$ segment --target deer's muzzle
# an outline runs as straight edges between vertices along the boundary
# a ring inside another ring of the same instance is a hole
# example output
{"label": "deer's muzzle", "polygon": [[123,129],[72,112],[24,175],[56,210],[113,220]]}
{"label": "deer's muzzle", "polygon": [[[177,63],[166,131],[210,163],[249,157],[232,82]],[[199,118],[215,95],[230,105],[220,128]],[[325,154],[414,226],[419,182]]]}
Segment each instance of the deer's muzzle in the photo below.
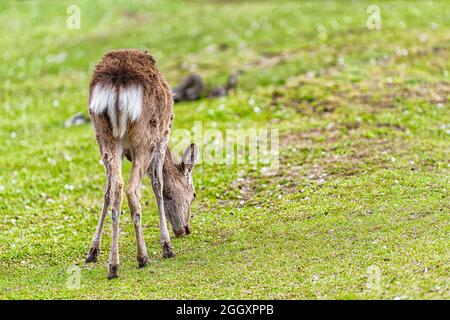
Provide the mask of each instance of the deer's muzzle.
{"label": "deer's muzzle", "polygon": [[173,229],[174,232],[177,237],[179,236],[183,236],[191,233],[191,227],[188,225],[185,226],[179,229]]}

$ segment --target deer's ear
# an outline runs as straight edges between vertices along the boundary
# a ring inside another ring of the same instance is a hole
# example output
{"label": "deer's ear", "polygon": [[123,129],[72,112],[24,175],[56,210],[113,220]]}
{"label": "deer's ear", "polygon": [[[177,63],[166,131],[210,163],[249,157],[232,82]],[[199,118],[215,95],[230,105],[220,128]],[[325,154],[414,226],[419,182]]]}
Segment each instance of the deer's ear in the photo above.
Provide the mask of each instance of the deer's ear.
{"label": "deer's ear", "polygon": [[192,172],[193,169],[196,161],[197,161],[198,157],[198,148],[196,144],[193,143],[189,146],[188,146],[184,153],[182,160],[182,168],[184,172],[185,173]]}

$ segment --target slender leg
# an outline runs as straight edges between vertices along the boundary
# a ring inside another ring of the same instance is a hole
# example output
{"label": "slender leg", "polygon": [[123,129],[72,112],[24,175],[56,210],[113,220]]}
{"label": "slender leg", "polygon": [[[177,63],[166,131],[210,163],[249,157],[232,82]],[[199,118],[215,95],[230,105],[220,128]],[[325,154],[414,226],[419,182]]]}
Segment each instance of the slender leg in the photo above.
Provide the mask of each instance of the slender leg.
{"label": "slender leg", "polygon": [[111,163],[111,174],[112,208],[111,212],[112,230],[112,239],[110,255],[109,266],[109,271],[108,278],[110,279],[119,277],[118,269],[119,271],[119,253],[118,246],[119,228],[119,224],[121,209],[122,200],[123,184],[123,180],[121,172],[121,147],[120,143],[116,143],[116,144]]}
{"label": "slender leg", "polygon": [[142,230],[141,219],[141,213],[142,213],[140,204],[141,194],[140,192],[141,182],[144,175],[149,166],[149,158],[150,156],[147,151],[146,153],[136,154],[133,157],[132,171],[126,193],[129,207],[134,225],[137,249],[137,259],[139,267],[143,267],[148,264],[149,260]]}
{"label": "slender leg", "polygon": [[167,146],[167,139],[163,139],[165,140],[156,144],[154,152],[150,166],[150,174],[152,182],[152,185],[156,200],[158,209],[159,216],[160,232],[160,243],[162,247],[162,254],[164,258],[169,258],[175,256],[175,254],[171,246],[169,232],[167,227],[165,214],[164,210],[163,193],[163,166],[165,153]]}
{"label": "slender leg", "polygon": [[106,215],[110,207],[111,201],[111,179],[110,175],[111,171],[110,166],[110,159],[106,156],[104,156],[103,161],[105,167],[106,177],[106,182],[104,192],[104,201],[103,206],[96,229],[94,234],[92,243],[86,258],[86,263],[92,262],[96,262],[97,258],[100,253],[100,246],[102,234],[103,227]]}

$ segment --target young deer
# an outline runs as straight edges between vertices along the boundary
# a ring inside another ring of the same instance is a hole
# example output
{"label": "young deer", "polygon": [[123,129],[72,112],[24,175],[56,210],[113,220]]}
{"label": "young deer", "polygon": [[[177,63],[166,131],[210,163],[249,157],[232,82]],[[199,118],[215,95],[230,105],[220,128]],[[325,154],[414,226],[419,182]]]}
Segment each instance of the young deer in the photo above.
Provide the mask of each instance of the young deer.
{"label": "young deer", "polygon": [[147,173],[151,179],[159,213],[160,239],[163,258],[174,257],[166,221],[166,216],[172,225],[174,232],[177,236],[190,233],[189,221],[190,207],[195,195],[192,177],[192,172],[198,153],[196,145],[192,144],[186,149],[181,162],[174,161],[171,152],[167,146],[173,117],[173,102],[171,89],[156,67],[154,58],[145,52],[132,49],[123,49],[106,53],[96,67],[89,87],[89,111],[106,172],[106,183],[104,191],[104,203],[90,249],[85,262],[95,262],[100,252],[100,245],[103,226],[107,212],[111,206],[112,232],[112,241],[109,262],[109,279],[118,277],[119,259],[118,247],[119,221],[121,211],[123,182],[121,170],[122,159],[124,155],[133,163],[126,194],[135,230],[137,246],[137,259],[139,267],[145,266],[149,260],[143,236],[141,221],[140,191],[142,178]]}

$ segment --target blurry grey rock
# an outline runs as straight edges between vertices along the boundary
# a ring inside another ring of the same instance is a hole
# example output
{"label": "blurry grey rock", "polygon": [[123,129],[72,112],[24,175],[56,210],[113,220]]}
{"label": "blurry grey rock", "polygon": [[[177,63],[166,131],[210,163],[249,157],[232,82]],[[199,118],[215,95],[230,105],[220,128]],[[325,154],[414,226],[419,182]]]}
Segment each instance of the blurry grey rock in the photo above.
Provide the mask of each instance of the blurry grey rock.
{"label": "blurry grey rock", "polygon": [[197,74],[190,74],[184,79],[180,85],[173,89],[173,96],[174,102],[187,101],[191,101],[196,100],[202,97],[204,93],[205,88],[202,77]]}
{"label": "blurry grey rock", "polygon": [[208,97],[213,98],[222,97],[227,95],[227,91],[224,87],[219,85],[219,86],[216,87],[209,91],[208,96]]}
{"label": "blurry grey rock", "polygon": [[237,86],[238,81],[238,77],[241,71],[236,73],[230,74],[225,85],[219,85],[213,88],[206,88],[203,81],[202,77],[198,74],[191,74],[184,78],[181,84],[173,89],[173,98],[175,103],[183,101],[192,101],[197,100],[204,97],[214,98],[221,97],[228,95],[230,91],[235,91]]}
{"label": "blurry grey rock", "polygon": [[90,122],[90,119],[87,117],[82,113],[77,113],[65,121],[64,126],[65,128],[82,125]]}
{"label": "blurry grey rock", "polygon": [[225,87],[227,95],[231,90],[235,91],[237,87],[238,82],[238,78],[242,71],[238,71],[237,73],[233,73],[229,76]]}

